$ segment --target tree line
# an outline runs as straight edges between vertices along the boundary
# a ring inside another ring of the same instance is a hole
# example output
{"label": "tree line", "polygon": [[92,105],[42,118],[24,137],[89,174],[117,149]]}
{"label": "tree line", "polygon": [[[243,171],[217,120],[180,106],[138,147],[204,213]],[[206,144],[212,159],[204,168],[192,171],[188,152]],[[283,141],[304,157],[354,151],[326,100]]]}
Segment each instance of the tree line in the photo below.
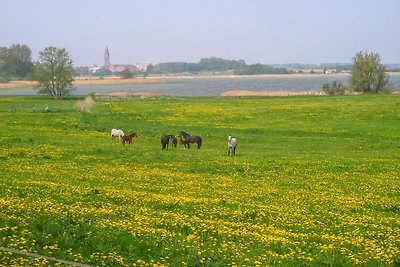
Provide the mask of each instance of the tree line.
{"label": "tree line", "polygon": [[220,58],[214,57],[210,58],[202,58],[198,63],[178,62],[171,62],[161,63],[154,65],[149,65],[147,72],[153,74],[185,73],[190,73],[194,74],[202,72],[222,72],[231,71],[237,75],[244,75],[267,74],[287,74],[290,72],[284,68],[276,68],[269,65],[257,64],[247,65],[244,60],[228,60]]}

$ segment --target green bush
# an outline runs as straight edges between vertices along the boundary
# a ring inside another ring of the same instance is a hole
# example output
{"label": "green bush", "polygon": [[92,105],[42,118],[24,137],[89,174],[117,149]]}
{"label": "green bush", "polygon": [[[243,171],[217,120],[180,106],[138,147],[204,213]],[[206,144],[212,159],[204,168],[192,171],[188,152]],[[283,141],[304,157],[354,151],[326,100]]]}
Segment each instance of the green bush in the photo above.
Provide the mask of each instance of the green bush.
{"label": "green bush", "polygon": [[333,81],[331,84],[327,83],[323,85],[322,89],[325,94],[330,95],[341,95],[345,94],[346,87],[339,81]]}

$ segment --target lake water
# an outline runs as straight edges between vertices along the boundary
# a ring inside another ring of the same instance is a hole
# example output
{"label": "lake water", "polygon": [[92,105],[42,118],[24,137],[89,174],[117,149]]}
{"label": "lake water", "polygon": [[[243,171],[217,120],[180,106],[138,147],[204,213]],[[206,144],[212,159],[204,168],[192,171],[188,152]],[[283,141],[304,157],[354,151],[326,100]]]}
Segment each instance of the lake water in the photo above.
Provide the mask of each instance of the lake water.
{"label": "lake water", "polygon": [[[175,96],[219,96],[222,92],[230,90],[276,91],[320,92],[324,83],[330,83],[335,80],[347,85],[350,77],[345,75],[323,76],[318,75],[305,77],[293,76],[276,77],[276,76],[221,78],[162,78],[168,83],[162,84],[146,84],[124,85],[79,86],[75,89],[74,94],[85,95],[93,92],[100,93],[105,93],[125,91],[130,92],[156,92],[163,93]],[[17,89],[15,90],[0,90],[0,95],[31,95],[36,94],[36,90],[32,89]],[[390,76],[390,81],[394,89],[400,90],[400,75]]]}

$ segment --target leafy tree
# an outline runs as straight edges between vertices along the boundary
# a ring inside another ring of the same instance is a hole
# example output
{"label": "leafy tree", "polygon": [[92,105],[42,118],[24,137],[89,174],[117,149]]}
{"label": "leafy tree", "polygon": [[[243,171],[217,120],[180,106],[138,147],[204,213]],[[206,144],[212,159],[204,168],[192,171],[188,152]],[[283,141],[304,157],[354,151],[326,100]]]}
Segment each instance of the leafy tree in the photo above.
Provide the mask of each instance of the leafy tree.
{"label": "leafy tree", "polygon": [[6,47],[0,47],[0,76],[4,78],[5,76],[9,79],[14,78],[22,78],[26,77],[29,72],[32,71],[33,65],[31,58],[31,49],[26,45],[14,44],[8,48]]}
{"label": "leafy tree", "polygon": [[24,77],[33,69],[33,65],[31,57],[31,51],[29,47],[27,45],[13,44],[12,46],[8,48],[7,55],[6,65],[7,65],[8,72],[11,76],[18,77]]}
{"label": "leafy tree", "polygon": [[121,72],[119,74],[122,79],[129,79],[134,77],[134,74],[127,68],[126,68]]}
{"label": "leafy tree", "polygon": [[381,60],[379,54],[371,52],[371,53],[359,51],[354,58],[353,67],[351,71],[351,81],[352,89],[359,92],[368,93],[375,93],[382,92],[388,89],[389,83],[389,77],[386,72],[386,68],[381,64]]}
{"label": "leafy tree", "polygon": [[54,47],[46,47],[43,51],[39,52],[39,62],[35,65],[33,77],[39,82],[39,87],[38,94],[47,94],[53,97],[53,99],[61,99],[65,96],[70,94],[74,89],[72,85],[74,72],[72,59],[69,54],[65,49],[61,49]]}

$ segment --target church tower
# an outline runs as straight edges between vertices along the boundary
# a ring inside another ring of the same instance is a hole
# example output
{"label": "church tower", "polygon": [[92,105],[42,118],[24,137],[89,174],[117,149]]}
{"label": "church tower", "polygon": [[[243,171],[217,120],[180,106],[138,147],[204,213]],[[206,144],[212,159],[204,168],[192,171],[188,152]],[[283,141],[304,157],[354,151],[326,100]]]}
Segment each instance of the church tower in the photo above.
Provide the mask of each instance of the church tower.
{"label": "church tower", "polygon": [[108,47],[107,45],[106,48],[104,55],[104,67],[109,67],[111,65],[110,61],[110,57]]}

